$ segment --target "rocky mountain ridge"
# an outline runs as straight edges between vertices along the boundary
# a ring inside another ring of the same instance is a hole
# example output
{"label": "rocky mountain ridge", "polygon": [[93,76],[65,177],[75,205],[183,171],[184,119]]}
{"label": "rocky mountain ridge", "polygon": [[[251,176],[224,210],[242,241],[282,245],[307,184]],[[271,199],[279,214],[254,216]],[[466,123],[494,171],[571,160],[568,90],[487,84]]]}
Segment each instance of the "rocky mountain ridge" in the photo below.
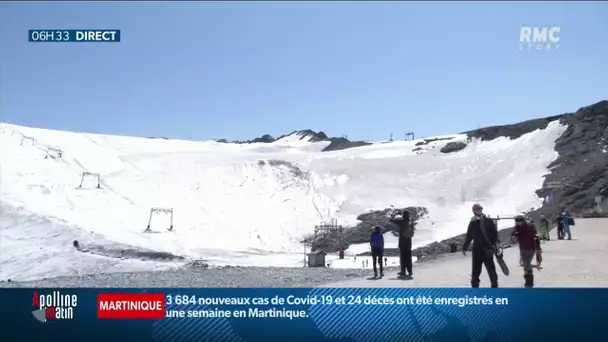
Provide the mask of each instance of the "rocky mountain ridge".
{"label": "rocky mountain ridge", "polygon": [[316,142],[327,141],[331,143],[321,151],[333,151],[340,150],[362,146],[371,145],[372,143],[361,141],[351,141],[344,137],[328,137],[323,131],[316,132],[309,129],[297,130],[290,133],[282,135],[276,138],[269,134],[265,134],[262,136],[251,140],[241,141],[229,141],[225,139],[220,139],[215,141],[222,143],[244,144],[261,143],[272,143],[289,136],[297,135],[302,140],[306,139],[309,142]]}

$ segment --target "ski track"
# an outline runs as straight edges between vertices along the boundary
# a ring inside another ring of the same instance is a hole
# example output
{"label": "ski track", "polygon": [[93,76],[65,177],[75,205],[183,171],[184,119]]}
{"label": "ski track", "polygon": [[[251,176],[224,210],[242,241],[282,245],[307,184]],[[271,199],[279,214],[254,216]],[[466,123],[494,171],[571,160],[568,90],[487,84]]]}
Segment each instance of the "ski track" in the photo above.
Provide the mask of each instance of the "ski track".
{"label": "ski track", "polygon": [[[391,206],[420,206],[429,209],[429,215],[420,221],[414,247],[460,234],[469,218],[471,203],[480,202],[490,214],[509,215],[540,206],[543,201],[534,195],[548,172],[547,167],[557,156],[553,143],[567,128],[554,121],[545,129],[527,134],[515,140],[500,138],[489,142],[471,141],[464,150],[449,155],[438,152],[447,142],[467,141],[466,135],[449,135],[423,146],[414,146],[422,139],[381,143],[339,151],[321,152],[328,142],[310,143],[292,135],[274,143],[244,145],[75,133],[1,124],[0,145],[0,199],[2,224],[0,234],[0,279],[29,280],[44,277],[97,272],[111,266],[114,271],[150,270],[177,265],[156,260],[128,260],[74,253],[71,243],[75,238],[99,245],[125,246],[203,260],[216,265],[301,267],[303,260],[301,238],[311,233],[316,224],[335,218],[339,224],[352,225],[361,213]],[[160,214],[153,222],[154,234],[143,234],[152,207],[174,208],[174,232],[167,232],[168,219]],[[77,189],[81,172],[99,173],[102,189]],[[61,159],[45,158],[49,146],[64,151]],[[346,252],[350,255],[367,251],[367,244],[351,246]],[[388,234],[386,248],[396,248],[396,239]],[[20,145],[22,136],[34,138],[35,143]],[[291,165],[270,164],[274,159]],[[361,267],[335,262],[345,267]],[[327,260],[335,261],[336,256],[330,255]]]}

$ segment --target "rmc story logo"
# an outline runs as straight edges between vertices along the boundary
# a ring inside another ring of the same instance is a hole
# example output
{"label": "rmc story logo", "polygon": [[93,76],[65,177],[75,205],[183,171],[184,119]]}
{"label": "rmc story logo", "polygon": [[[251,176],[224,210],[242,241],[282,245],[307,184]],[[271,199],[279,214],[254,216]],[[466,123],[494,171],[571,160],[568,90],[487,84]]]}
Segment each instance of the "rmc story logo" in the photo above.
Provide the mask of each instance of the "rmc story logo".
{"label": "rmc story logo", "polygon": [[559,35],[561,30],[559,26],[547,27],[524,27],[526,26],[520,28],[520,38],[519,51],[545,51],[558,50],[560,47],[560,39]]}

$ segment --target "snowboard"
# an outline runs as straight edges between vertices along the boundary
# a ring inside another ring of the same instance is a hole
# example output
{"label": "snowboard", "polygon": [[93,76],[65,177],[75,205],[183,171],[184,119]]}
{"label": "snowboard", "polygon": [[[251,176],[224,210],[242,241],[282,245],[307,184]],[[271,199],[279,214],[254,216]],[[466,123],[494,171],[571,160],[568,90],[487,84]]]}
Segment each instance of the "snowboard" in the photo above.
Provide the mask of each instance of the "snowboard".
{"label": "snowboard", "polygon": [[[504,275],[508,276],[510,275],[510,271],[504,260],[503,255],[503,250],[501,246],[497,245],[495,245],[493,249],[494,254],[499,265]],[[484,225],[485,219],[485,214],[480,221],[480,229],[486,241],[489,245],[492,245],[486,234]]]}
{"label": "snowboard", "polygon": [[502,271],[504,275],[508,276],[510,275],[510,271],[503,257],[503,252],[502,248],[497,246],[496,249],[495,256],[498,264]]}

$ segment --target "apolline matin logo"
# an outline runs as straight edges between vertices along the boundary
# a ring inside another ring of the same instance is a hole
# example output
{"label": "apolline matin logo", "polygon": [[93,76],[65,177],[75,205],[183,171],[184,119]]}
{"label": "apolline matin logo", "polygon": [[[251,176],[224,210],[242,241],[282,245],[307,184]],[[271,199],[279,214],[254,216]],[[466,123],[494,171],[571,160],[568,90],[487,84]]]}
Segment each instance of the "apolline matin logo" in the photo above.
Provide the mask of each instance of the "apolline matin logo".
{"label": "apolline matin logo", "polygon": [[529,27],[525,26],[520,28],[520,38],[519,51],[545,51],[558,50],[560,47],[560,38],[559,36],[561,28],[557,26],[549,27]]}
{"label": "apolline matin logo", "polygon": [[34,318],[43,323],[55,320],[71,320],[74,316],[74,308],[76,308],[78,304],[78,299],[76,294],[68,294],[58,291],[53,291],[50,293],[39,294],[36,290],[33,294],[32,299],[33,314]]}

